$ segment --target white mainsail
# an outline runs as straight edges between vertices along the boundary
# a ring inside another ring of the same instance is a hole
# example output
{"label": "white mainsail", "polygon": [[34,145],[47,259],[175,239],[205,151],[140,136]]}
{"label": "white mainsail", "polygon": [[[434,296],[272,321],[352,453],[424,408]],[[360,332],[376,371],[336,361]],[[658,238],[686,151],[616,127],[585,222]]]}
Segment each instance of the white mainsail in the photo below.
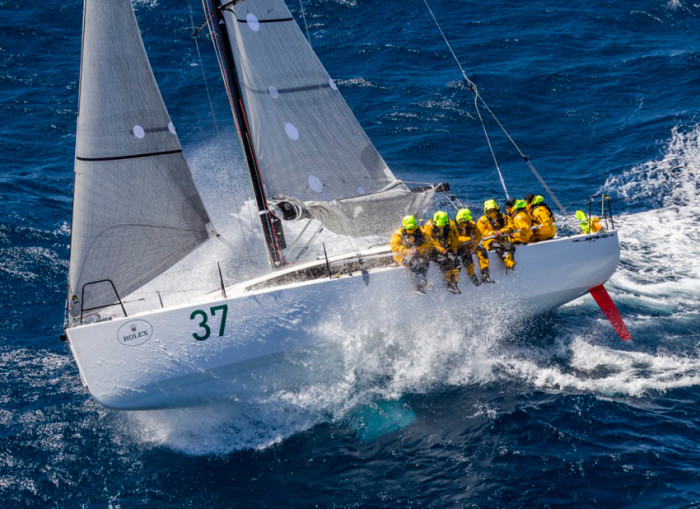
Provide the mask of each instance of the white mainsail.
{"label": "white mainsail", "polygon": [[385,234],[393,229],[403,215],[421,213],[433,195],[432,189],[413,192],[402,182],[395,177],[362,128],[294,20],[283,0],[244,0],[237,2],[220,0],[247,121],[250,130],[258,168],[269,202],[292,201],[318,219],[332,231],[350,236]]}
{"label": "white mainsail", "polygon": [[78,124],[76,140],[74,205],[69,280],[69,313],[76,318],[83,310],[119,303],[118,297],[128,294],[172,266],[208,238],[207,229],[209,218],[195,186],[178,138],[160,94],[147,57],[130,0],[85,0]]}

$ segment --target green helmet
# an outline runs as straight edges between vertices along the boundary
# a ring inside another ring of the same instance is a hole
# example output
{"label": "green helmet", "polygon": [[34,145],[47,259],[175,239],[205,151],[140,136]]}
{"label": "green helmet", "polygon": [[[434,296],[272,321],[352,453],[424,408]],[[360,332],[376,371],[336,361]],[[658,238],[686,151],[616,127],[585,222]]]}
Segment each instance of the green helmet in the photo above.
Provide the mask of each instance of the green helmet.
{"label": "green helmet", "polygon": [[533,205],[541,203],[544,201],[543,197],[540,195],[538,195],[534,197],[531,203]]}
{"label": "green helmet", "polygon": [[433,222],[435,226],[441,228],[447,226],[449,222],[449,218],[447,213],[443,211],[439,211],[434,214],[433,218]]}
{"label": "green helmet", "polygon": [[513,211],[520,209],[526,209],[527,205],[526,201],[521,199],[517,199],[519,200],[516,200],[513,206]]}
{"label": "green helmet", "polygon": [[419,227],[418,226],[418,225],[415,217],[411,215],[408,215],[403,218],[402,223],[404,229],[407,230],[413,230]]}
{"label": "green helmet", "polygon": [[470,210],[465,208],[463,208],[458,211],[455,217],[455,221],[458,223],[464,223],[472,220],[472,216]]}
{"label": "green helmet", "polygon": [[498,205],[495,200],[487,200],[484,204],[484,212],[487,213],[488,211],[493,210],[499,211],[500,209]]}

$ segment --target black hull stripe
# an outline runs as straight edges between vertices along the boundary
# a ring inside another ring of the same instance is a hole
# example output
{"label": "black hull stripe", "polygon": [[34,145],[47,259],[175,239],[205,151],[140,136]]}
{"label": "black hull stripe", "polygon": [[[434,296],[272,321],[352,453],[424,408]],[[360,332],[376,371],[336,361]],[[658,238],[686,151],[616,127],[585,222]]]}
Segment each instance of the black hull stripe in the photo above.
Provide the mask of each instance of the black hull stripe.
{"label": "black hull stripe", "polygon": [[149,157],[172,154],[182,153],[182,149],[162,152],[157,152],[142,154],[134,154],[130,155],[109,157],[95,158],[87,158],[76,156],[77,160],[90,162],[97,161],[111,161],[128,159]]}

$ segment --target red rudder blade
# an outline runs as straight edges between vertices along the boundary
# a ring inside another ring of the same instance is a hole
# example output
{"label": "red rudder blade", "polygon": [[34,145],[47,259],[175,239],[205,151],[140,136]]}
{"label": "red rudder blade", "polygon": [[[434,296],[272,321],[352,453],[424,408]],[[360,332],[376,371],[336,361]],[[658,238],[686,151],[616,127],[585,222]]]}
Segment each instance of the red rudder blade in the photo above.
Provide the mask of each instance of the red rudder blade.
{"label": "red rudder blade", "polygon": [[631,337],[624,323],[620,314],[604,286],[599,284],[598,286],[591,288],[589,291],[599,306],[622,340],[631,340]]}

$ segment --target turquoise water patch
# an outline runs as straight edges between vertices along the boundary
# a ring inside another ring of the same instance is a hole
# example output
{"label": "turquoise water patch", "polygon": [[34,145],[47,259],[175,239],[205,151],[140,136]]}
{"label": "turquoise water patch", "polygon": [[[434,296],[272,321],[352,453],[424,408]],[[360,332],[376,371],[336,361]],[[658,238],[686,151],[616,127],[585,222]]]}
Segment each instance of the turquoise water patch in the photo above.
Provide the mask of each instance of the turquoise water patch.
{"label": "turquoise water patch", "polygon": [[399,400],[381,401],[371,403],[367,405],[360,405],[351,410],[345,419],[346,425],[355,431],[355,432],[360,439],[368,441],[373,440],[383,435],[398,431],[413,423],[416,418],[415,412],[408,404]]}

